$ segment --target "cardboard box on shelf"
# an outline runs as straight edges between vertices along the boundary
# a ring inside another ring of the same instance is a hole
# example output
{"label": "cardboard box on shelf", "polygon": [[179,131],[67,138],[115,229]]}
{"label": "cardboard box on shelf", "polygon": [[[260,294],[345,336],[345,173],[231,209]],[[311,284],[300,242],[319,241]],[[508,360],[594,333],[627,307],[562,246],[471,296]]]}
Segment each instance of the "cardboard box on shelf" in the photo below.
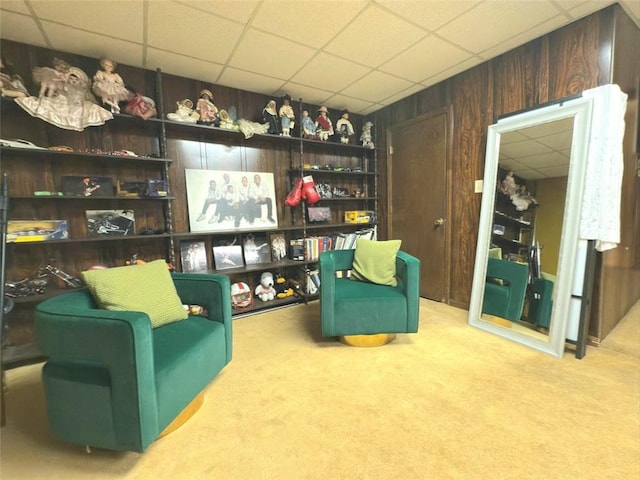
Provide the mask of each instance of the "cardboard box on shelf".
{"label": "cardboard box on shelf", "polygon": [[344,215],[344,219],[345,223],[358,224],[364,224],[371,223],[375,222],[375,211],[345,211]]}

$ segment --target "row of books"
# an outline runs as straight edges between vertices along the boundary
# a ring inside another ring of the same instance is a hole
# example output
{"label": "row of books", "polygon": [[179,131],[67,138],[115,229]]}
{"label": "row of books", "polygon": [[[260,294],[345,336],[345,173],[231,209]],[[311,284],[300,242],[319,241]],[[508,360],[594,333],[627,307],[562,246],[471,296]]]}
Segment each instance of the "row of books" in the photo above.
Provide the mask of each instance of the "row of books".
{"label": "row of books", "polygon": [[303,261],[316,261],[321,253],[328,250],[355,249],[357,238],[363,238],[369,240],[377,240],[377,230],[375,226],[368,228],[362,229],[347,233],[338,233],[330,235],[324,235],[295,239],[290,240],[290,258],[294,260]]}

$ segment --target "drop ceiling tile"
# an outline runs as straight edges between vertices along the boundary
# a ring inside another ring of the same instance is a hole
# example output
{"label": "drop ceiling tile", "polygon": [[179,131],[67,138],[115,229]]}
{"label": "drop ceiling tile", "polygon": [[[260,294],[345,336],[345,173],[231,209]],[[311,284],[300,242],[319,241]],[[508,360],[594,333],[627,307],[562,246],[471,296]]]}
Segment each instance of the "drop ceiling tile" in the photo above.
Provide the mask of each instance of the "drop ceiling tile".
{"label": "drop ceiling tile", "polygon": [[30,3],[39,18],[95,33],[135,42],[142,43],[143,39],[143,3],[126,0],[111,0],[108,4],[104,3],[96,9],[96,3],[64,0],[53,1],[49,0],[31,0]]}
{"label": "drop ceiling tile", "polygon": [[412,83],[407,81],[387,74],[382,72],[374,71],[369,75],[346,88],[340,93],[351,97],[368,100],[374,102],[380,102],[392,96],[397,92],[400,92],[412,87]]}
{"label": "drop ceiling tile", "polygon": [[43,47],[47,46],[46,42],[41,33],[35,21],[30,17],[2,10],[0,17],[0,30],[3,38],[9,40]]}
{"label": "drop ceiling tile", "polygon": [[329,115],[335,125],[344,110],[347,110],[351,113],[358,114],[374,105],[372,102],[356,99],[342,95],[334,95],[323,103],[325,104],[329,110]]}
{"label": "drop ceiling tile", "polygon": [[559,153],[554,151],[542,154],[532,154],[525,156],[518,157],[519,162],[531,168],[540,169],[550,167],[554,167],[560,165],[568,164],[568,159]]}
{"label": "drop ceiling tile", "polygon": [[501,43],[480,53],[479,56],[486,60],[496,57],[504,53],[521,46],[531,41],[563,26],[567,24],[571,21],[562,15],[558,15],[534,27],[513,37],[506,39]]}
{"label": "drop ceiling tile", "polygon": [[502,1],[487,0],[439,30],[438,34],[472,52],[479,53],[496,46],[508,39],[532,28],[539,24],[559,14],[559,10],[548,1],[534,1],[530,2]]}
{"label": "drop ceiling tile", "polygon": [[380,71],[386,72],[414,82],[420,82],[426,77],[431,75],[435,72],[439,72],[447,69],[451,64],[455,64],[465,60],[469,57],[469,53],[435,36],[430,35],[381,66],[379,68]]}
{"label": "drop ceiling tile", "polygon": [[391,14],[374,4],[371,5],[344,30],[337,35],[325,48],[326,51],[355,62],[365,63],[375,67],[391,59],[426,35],[425,31]]}
{"label": "drop ceiling tile", "polygon": [[177,0],[174,2],[183,6],[199,10],[243,24],[249,21],[260,1],[244,0],[240,1],[234,0],[219,0],[215,1],[191,0]]}
{"label": "drop ceiling tile", "polygon": [[386,105],[378,104],[372,104],[372,106],[363,110],[359,112],[361,115],[368,116],[373,115],[379,110],[385,106]]}
{"label": "drop ceiling tile", "polygon": [[240,70],[230,67],[226,67],[221,74],[217,83],[221,85],[248,91],[268,95],[280,89],[283,83],[281,79],[277,79],[254,73]]}
{"label": "drop ceiling tile", "polygon": [[561,166],[556,166],[545,168],[538,169],[548,178],[561,177],[566,177],[568,174],[568,165],[559,165]]}
{"label": "drop ceiling tile", "polygon": [[388,97],[381,100],[381,103],[388,105],[400,100],[408,96],[418,92],[424,90],[424,87],[420,84],[413,84],[403,90],[396,93]]}
{"label": "drop ceiling tile", "polygon": [[301,85],[294,82],[288,82],[283,85],[279,91],[280,96],[284,95],[285,93],[290,95],[295,100],[303,99],[302,100],[304,104],[317,105],[321,105],[329,98],[333,96],[332,92],[318,88],[309,89],[309,87],[305,85]]}
{"label": "drop ceiling tile", "polygon": [[164,2],[148,2],[148,46],[219,63],[225,63],[231,54],[243,30],[243,25],[191,8],[180,8],[180,4]]}
{"label": "drop ceiling tile", "polygon": [[523,161],[522,158],[533,155],[552,152],[550,148],[531,140],[526,140],[521,142],[505,144],[501,145],[500,149],[503,154],[511,158],[517,158]]}
{"label": "drop ceiling tile", "polygon": [[223,67],[222,65],[164,51],[152,48],[147,49],[146,68],[152,70],[159,68],[166,73],[211,83],[216,83]]}
{"label": "drop ceiling tile", "polygon": [[434,31],[446,24],[481,2],[477,0],[458,0],[454,1],[448,0],[429,0],[428,2],[411,0],[378,0],[378,3],[408,20],[417,24],[429,30]]}
{"label": "drop ceiling tile", "polygon": [[309,1],[289,0],[272,0],[263,2],[251,24],[254,27],[281,36],[293,39],[300,43],[317,48],[323,47],[328,42],[353,19],[365,6],[367,2],[360,0],[352,0],[348,1],[340,0]]}
{"label": "drop ceiling tile", "polygon": [[3,0],[0,7],[0,11],[8,11],[16,13],[22,13],[20,14],[30,15],[31,13],[23,0]]}
{"label": "drop ceiling tile", "polygon": [[[42,27],[50,41],[52,49],[92,57],[97,59],[106,55],[119,63],[130,65],[141,65],[143,57],[143,49],[142,45],[104,36],[104,35],[92,33],[82,30],[78,30],[60,25],[60,24],[42,21]],[[91,77],[96,72],[85,72]],[[96,68],[99,64],[96,60]]]}
{"label": "drop ceiling tile", "polygon": [[259,73],[276,78],[288,79],[313,57],[315,52],[312,48],[301,45],[296,42],[264,33],[255,29],[250,29],[245,34],[240,44],[229,61],[230,66],[247,71]]}
{"label": "drop ceiling tile", "polygon": [[292,81],[297,83],[315,87],[321,87],[327,90],[336,92],[341,90],[362,77],[371,71],[371,69],[337,57],[333,55],[322,52],[311,60],[297,73],[292,77]]}
{"label": "drop ceiling tile", "polygon": [[424,87],[428,87],[450,78],[458,74],[474,67],[478,65],[484,61],[479,58],[471,55],[468,59],[461,62],[445,70],[422,81],[421,83]]}

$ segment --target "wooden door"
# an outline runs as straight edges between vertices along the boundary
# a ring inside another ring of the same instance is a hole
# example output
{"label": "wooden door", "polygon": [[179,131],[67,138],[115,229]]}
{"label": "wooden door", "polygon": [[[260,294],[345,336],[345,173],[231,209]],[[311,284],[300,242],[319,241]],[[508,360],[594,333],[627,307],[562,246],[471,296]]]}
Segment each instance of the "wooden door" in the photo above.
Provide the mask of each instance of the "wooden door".
{"label": "wooden door", "polygon": [[402,249],[421,259],[421,280],[420,295],[433,300],[447,302],[449,298],[450,272],[449,252],[450,234],[447,219],[449,215],[449,194],[450,190],[448,170],[450,150],[451,126],[451,109],[446,108],[390,128],[388,134],[390,153],[388,157],[389,187],[389,238],[402,240]]}

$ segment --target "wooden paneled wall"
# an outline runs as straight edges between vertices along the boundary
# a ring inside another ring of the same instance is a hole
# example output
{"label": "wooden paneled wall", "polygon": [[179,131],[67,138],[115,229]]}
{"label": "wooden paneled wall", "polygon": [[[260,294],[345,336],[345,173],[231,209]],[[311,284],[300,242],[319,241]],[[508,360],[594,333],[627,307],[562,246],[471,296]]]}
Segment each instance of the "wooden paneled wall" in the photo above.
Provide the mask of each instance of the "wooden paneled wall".
{"label": "wooden paneled wall", "polygon": [[[637,110],[639,67],[637,49],[640,31],[618,4],[607,8],[395,103],[377,112],[378,132],[451,104],[454,112],[454,147],[452,159],[453,187],[451,194],[453,216],[448,225],[452,230],[450,304],[468,309],[471,290],[481,197],[473,191],[473,180],[483,177],[487,127],[502,115],[530,108],[608,83],[617,83],[630,95],[625,148],[625,182],[623,190],[623,243],[618,249],[598,256],[598,272],[590,332],[595,342],[604,337],[640,296],[640,273],[637,255],[640,232],[636,205],[640,203],[640,188],[634,170],[638,115]],[[387,149],[385,145],[378,165],[385,166]],[[383,144],[383,135],[378,134],[378,143]],[[616,292],[614,296],[605,294]]]}

